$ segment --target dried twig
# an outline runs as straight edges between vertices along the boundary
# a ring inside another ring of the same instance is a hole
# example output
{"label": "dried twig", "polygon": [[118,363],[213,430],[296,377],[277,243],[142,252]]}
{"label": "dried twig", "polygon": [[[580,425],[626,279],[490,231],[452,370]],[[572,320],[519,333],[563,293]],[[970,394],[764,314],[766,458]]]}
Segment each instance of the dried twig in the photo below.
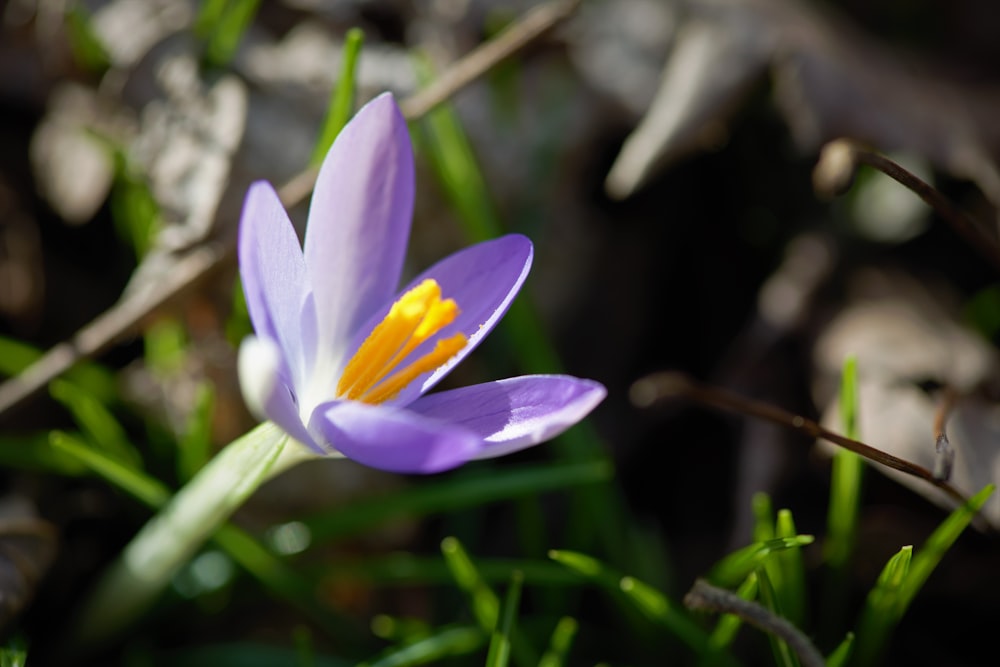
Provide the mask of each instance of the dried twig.
{"label": "dried twig", "polygon": [[684,598],[684,604],[690,609],[732,614],[752,625],[783,640],[799,657],[803,667],[824,667],[825,660],[806,635],[787,620],[773,613],[757,603],[742,598],[728,590],[714,586],[702,579],[697,579],[692,588]]}
{"label": "dried twig", "polygon": [[935,439],[935,449],[936,455],[933,468],[933,474],[936,479],[946,481],[950,478],[953,466],[955,453],[949,441],[945,427],[948,418],[954,406],[957,396],[955,390],[948,385],[944,391],[944,396],[935,414],[933,427]]}
{"label": "dried twig", "polygon": [[[55,346],[22,373],[0,384],[0,415],[6,413],[83,359],[99,354],[139,330],[141,323],[169,303],[183,297],[234,260],[234,239],[226,242],[209,242],[198,246],[179,258],[163,280],[148,290],[125,294],[117,303],[80,330],[69,340]],[[570,16],[580,4],[580,0],[554,0],[531,10],[493,39],[479,46],[444,71],[431,85],[402,101],[401,108],[406,118],[413,120],[421,117],[500,62],[518,51]],[[317,170],[311,166],[290,179],[279,190],[279,195],[286,208],[304,201],[314,187]]]}
{"label": "dried twig", "polygon": [[676,398],[686,398],[716,408],[769,421],[801,432],[813,438],[820,438],[854,452],[867,459],[924,480],[943,491],[954,500],[966,504],[967,498],[947,481],[936,477],[932,472],[923,467],[882,451],[860,441],[832,432],[813,421],[769,404],[743,397],[723,389],[700,384],[678,372],[664,372],[651,375],[636,382],[630,392],[631,401],[639,407],[648,407],[662,400]]}
{"label": "dried twig", "polygon": [[855,142],[847,139],[838,139],[825,145],[813,173],[814,189],[823,196],[832,197],[844,194],[851,186],[858,165],[865,164],[882,172],[913,192],[936,211],[968,243],[1000,270],[1000,241],[986,231],[987,227],[974,220],[939,191],[894,161]]}

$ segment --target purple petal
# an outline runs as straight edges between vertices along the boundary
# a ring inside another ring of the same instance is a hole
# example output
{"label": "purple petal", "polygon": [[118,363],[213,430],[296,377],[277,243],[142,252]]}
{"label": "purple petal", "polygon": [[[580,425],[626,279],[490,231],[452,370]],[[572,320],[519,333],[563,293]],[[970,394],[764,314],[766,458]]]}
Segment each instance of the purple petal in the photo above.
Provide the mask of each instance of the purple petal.
{"label": "purple petal", "polygon": [[330,446],[349,458],[371,467],[393,472],[410,473],[432,473],[456,467],[478,455],[483,445],[482,440],[473,432],[465,428],[416,414],[404,409],[349,401],[330,402],[319,407],[313,414],[310,425],[311,430],[324,436]]}
{"label": "purple petal", "polygon": [[274,422],[293,438],[322,454],[330,453],[316,443],[306,429],[299,414],[295,396],[283,365],[283,360],[275,343],[265,338],[257,338],[250,336],[242,342],[239,350],[238,363],[240,386],[248,407],[257,417],[269,419]]}
{"label": "purple petal", "polygon": [[316,300],[318,337],[328,348],[327,354],[334,365],[339,363],[352,333],[380,307],[392,298],[399,281],[407,245],[414,200],[414,170],[412,150],[406,124],[391,95],[383,94],[365,105],[343,129],[323,162],[312,199],[304,244],[307,269]]}
{"label": "purple petal", "polygon": [[[441,287],[443,298],[452,298],[461,310],[455,321],[411,353],[409,359],[414,359],[433,349],[436,341],[462,331],[470,341],[458,354],[437,370],[419,377],[388,403],[395,405],[407,405],[441,379],[482,341],[506,312],[524,281],[530,268],[533,251],[531,241],[524,236],[513,234],[465,248],[440,261],[412,281],[404,292],[428,278],[434,278]],[[391,304],[387,304],[356,335],[352,350],[356,350],[368,333],[386,314]]]}
{"label": "purple petal", "polygon": [[279,344],[288,370],[292,372],[292,380],[301,378],[304,371],[300,325],[301,310],[306,290],[303,253],[294,229],[274,189],[267,182],[256,182],[248,189],[239,228],[238,252],[239,266],[248,310],[254,329],[259,337],[272,340]]}
{"label": "purple petal", "polygon": [[430,418],[446,420],[473,431],[485,440],[487,445],[476,458],[490,458],[510,453],[553,438],[581,420],[602,401],[607,390],[597,382],[559,375],[535,375],[517,377],[426,395],[413,402],[408,409]]}

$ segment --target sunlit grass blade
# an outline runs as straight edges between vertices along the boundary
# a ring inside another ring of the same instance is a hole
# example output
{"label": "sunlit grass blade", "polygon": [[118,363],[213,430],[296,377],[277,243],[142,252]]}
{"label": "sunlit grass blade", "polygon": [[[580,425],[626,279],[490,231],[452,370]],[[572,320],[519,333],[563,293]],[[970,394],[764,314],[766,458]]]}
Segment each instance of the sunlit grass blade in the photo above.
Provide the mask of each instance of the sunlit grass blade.
{"label": "sunlit grass blade", "polygon": [[866,606],[858,625],[854,664],[863,666],[878,664],[879,660],[892,632],[907,610],[911,602],[945,554],[972,520],[996,488],[991,484],[983,489],[962,506],[954,510],[928,538],[922,547],[911,557],[909,547],[905,547],[888,562],[866,602]]}
{"label": "sunlit grass blade", "polygon": [[[807,585],[806,581],[805,566],[800,546],[778,551],[765,567],[781,571],[781,586],[775,590],[786,618],[795,625],[801,627],[805,619]],[[791,510],[783,509],[777,513],[776,528],[776,537],[780,539],[795,539],[797,533]]]}
{"label": "sunlit grass blade", "polygon": [[145,504],[155,507],[162,505],[170,496],[170,490],[159,481],[122,461],[92,447],[72,435],[58,431],[53,431],[49,435],[53,449],[75,459],[114,485]]}
{"label": "sunlit grass blade", "polygon": [[[831,637],[840,632],[848,601],[848,569],[850,558],[855,546],[864,468],[863,458],[843,448],[837,448],[832,459],[830,499],[827,522],[827,534],[824,546],[824,554],[829,570],[824,589],[823,621],[824,635]],[[845,435],[853,439],[859,439],[857,365],[855,357],[847,357],[843,366],[839,403],[841,424]]]}
{"label": "sunlit grass blade", "polygon": [[562,667],[565,663],[578,629],[578,624],[576,620],[570,617],[561,617],[552,633],[548,648],[539,662],[538,667]]}
{"label": "sunlit grass blade", "polygon": [[[779,617],[784,617],[778,598],[768,576],[766,569],[762,567],[757,570],[758,590],[759,599],[763,606]],[[798,657],[784,640],[769,631],[767,635],[778,667],[801,667]]]}
{"label": "sunlit grass blade", "polygon": [[177,464],[179,479],[186,482],[197,473],[209,460],[211,452],[211,434],[212,420],[215,403],[215,393],[211,384],[202,381],[197,388],[194,405],[184,432],[178,441],[178,453]]}
{"label": "sunlit grass blade", "polygon": [[356,27],[347,31],[343,47],[341,70],[336,83],[333,88],[326,116],[323,123],[319,137],[311,158],[311,164],[317,166],[322,162],[337,136],[351,117],[354,105],[356,68],[364,37],[363,32]]}
{"label": "sunlit grass blade", "polygon": [[486,661],[486,667],[505,667],[509,664],[512,642],[512,635],[518,610],[523,579],[523,575],[518,571],[513,571],[510,582],[504,602],[499,625],[492,634]]}
{"label": "sunlit grass blade", "polygon": [[[103,404],[109,404],[117,397],[117,387],[113,374],[102,366],[92,362],[81,362],[65,373],[65,377],[83,390],[88,392],[98,401]],[[26,343],[0,335],[0,376],[11,377],[17,375],[42,358],[42,351]]]}
{"label": "sunlit grass blade", "polygon": [[912,559],[912,546],[904,546],[885,565],[874,587],[869,593],[857,627],[859,639],[857,663],[861,665],[874,664],[887,641],[898,620],[896,613],[899,607],[900,590],[909,570]]}
{"label": "sunlit grass blade", "polygon": [[742,581],[752,572],[763,565],[771,555],[784,550],[798,548],[810,544],[814,541],[814,537],[810,535],[796,535],[798,536],[777,538],[752,544],[728,555],[718,562],[712,569],[707,578],[717,585],[724,587],[731,587]]}
{"label": "sunlit grass blade", "polygon": [[204,41],[204,60],[207,65],[214,67],[226,66],[234,56],[244,33],[251,24],[259,6],[259,0],[205,0],[195,22],[195,32]]}
{"label": "sunlit grass blade", "polygon": [[638,611],[646,618],[663,625],[685,644],[692,648],[696,654],[703,654],[708,648],[708,636],[687,614],[682,608],[672,604],[665,595],[640,581],[623,575],[596,559],[581,553],[563,550],[554,550],[549,552],[550,558],[583,575],[617,598],[627,601],[630,607]]}
{"label": "sunlit grass blade", "polygon": [[348,507],[340,507],[334,512],[318,514],[303,521],[309,528],[316,544],[367,530],[390,519],[404,517],[418,517],[433,513],[452,511],[506,499],[528,496],[570,487],[605,482],[612,478],[612,468],[607,462],[596,462],[567,465],[540,465],[517,467],[504,467],[503,474],[485,470],[462,471],[448,477],[425,482],[399,492],[354,503]]}
{"label": "sunlit grass blade", "polygon": [[854,645],[854,640],[855,636],[853,632],[848,632],[842,641],[830,655],[826,658],[826,667],[846,667],[851,657]]}
{"label": "sunlit grass blade", "polygon": [[408,667],[418,665],[436,664],[446,658],[470,654],[480,649],[486,642],[488,635],[477,627],[452,627],[439,630],[430,636],[407,645],[390,648],[374,661],[362,663],[357,667]]}
{"label": "sunlit grass blade", "polygon": [[964,505],[954,510],[930,536],[913,557],[909,571],[904,580],[900,593],[900,603],[899,616],[903,615],[911,602],[946,553],[995,491],[995,485],[989,484],[976,494]]}
{"label": "sunlit grass blade", "polygon": [[142,460],[138,451],[130,442],[123,427],[111,413],[88,392],[65,380],[55,380],[50,385],[50,394],[68,409],[90,445],[108,454],[131,468],[141,468]]}

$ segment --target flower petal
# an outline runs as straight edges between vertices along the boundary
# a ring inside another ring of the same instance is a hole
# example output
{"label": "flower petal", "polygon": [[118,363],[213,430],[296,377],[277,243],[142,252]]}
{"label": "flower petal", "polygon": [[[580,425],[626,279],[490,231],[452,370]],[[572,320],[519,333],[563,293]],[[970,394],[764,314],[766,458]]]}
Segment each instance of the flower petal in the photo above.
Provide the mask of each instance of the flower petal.
{"label": "flower petal", "polygon": [[[403,291],[407,291],[428,278],[436,280],[441,288],[443,298],[454,299],[460,310],[457,318],[437,335],[418,347],[408,358],[415,359],[432,350],[437,340],[462,332],[468,337],[468,344],[446,363],[434,371],[424,374],[416,379],[387,404],[407,405],[435,384],[480,343],[506,312],[527,276],[531,264],[533,251],[531,241],[522,235],[513,234],[474,245],[459,251],[440,261],[412,281]],[[387,313],[391,304],[387,304],[360,330],[353,342],[352,351],[357,349],[371,330]]]}
{"label": "flower petal", "polygon": [[406,124],[391,95],[386,92],[365,105],[343,129],[326,156],[318,176],[311,204],[305,238],[305,260],[316,302],[318,337],[327,347],[318,363],[339,365],[353,332],[370,317],[374,311],[392,298],[399,281],[407,246],[415,192],[413,155]]}
{"label": "flower petal", "polygon": [[413,402],[408,409],[430,418],[446,420],[473,431],[483,438],[487,445],[475,458],[490,458],[507,454],[553,438],[581,420],[606,397],[606,389],[597,382],[559,375],[532,375],[512,378],[426,395]]}
{"label": "flower petal", "polygon": [[303,424],[296,404],[296,400],[285,370],[280,351],[273,340],[251,336],[244,339],[240,345],[238,359],[238,373],[241,390],[248,408],[258,418],[271,420],[290,436],[319,453],[324,454],[330,453],[316,443]]}
{"label": "flower petal", "polygon": [[466,428],[416,414],[404,409],[349,401],[338,401],[322,405],[313,414],[310,425],[311,430],[324,436],[329,444],[347,457],[371,467],[393,472],[410,473],[432,473],[452,468],[464,463],[478,455],[483,445],[481,438]]}
{"label": "flower petal", "polygon": [[239,227],[238,254],[240,272],[250,318],[258,337],[267,338],[279,344],[288,369],[292,372],[292,380],[299,380],[304,374],[300,317],[306,290],[306,274],[302,250],[294,229],[273,187],[265,182],[255,182],[248,190]]}

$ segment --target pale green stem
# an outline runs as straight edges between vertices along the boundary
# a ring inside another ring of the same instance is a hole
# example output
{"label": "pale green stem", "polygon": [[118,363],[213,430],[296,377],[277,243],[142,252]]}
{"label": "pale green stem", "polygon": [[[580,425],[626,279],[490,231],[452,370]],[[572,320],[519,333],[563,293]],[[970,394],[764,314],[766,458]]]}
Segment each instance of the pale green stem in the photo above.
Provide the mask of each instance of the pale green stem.
{"label": "pale green stem", "polygon": [[176,494],[166,506],[146,524],[125,548],[119,558],[104,575],[84,607],[76,629],[76,636],[84,644],[92,645],[111,637],[143,612],[166,586],[176,571],[191,558],[220,525],[268,479],[302,461],[315,456],[308,448],[293,440],[271,422],[265,422],[226,447],[202,468],[196,476]]}

